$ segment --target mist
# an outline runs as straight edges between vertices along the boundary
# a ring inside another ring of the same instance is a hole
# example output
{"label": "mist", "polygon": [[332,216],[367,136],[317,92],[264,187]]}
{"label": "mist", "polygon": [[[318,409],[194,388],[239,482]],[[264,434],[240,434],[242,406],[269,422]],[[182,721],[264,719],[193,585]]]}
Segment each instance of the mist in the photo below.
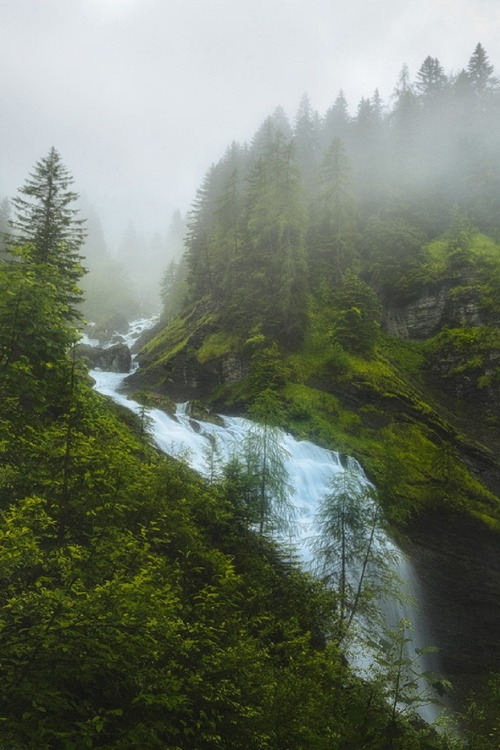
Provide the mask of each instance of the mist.
{"label": "mist", "polygon": [[[353,133],[361,133],[363,113],[360,100],[371,101],[377,89],[385,118],[393,110],[401,69],[407,63],[412,84],[426,56],[437,56],[450,81],[459,74],[480,40],[495,66],[500,15],[496,0],[409,3],[357,1],[346,5],[321,1],[234,2],[230,0],[185,3],[174,0],[46,0],[0,0],[0,71],[2,96],[0,200],[14,195],[37,160],[54,145],[75,178],[75,188],[82,197],[82,214],[89,217],[88,262],[92,267],[105,248],[110,257],[121,260],[140,295],[148,298],[165,268],[183,252],[178,238],[195,195],[211,165],[218,162],[231,142],[249,143],[264,120],[280,105],[293,128],[304,92],[323,130],[341,89],[351,121],[346,151],[354,151],[353,138],[363,142],[354,155],[355,180],[363,181],[357,158],[371,146]],[[440,170],[451,153],[441,135],[433,141]],[[428,176],[415,164],[413,177],[424,181]],[[444,119],[440,134],[448,129]]]}

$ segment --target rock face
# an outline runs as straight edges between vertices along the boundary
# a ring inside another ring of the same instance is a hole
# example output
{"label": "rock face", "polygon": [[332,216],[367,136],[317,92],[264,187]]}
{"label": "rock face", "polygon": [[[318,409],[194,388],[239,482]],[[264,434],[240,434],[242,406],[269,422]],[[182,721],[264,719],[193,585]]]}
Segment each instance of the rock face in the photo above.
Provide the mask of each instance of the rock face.
{"label": "rock face", "polygon": [[118,343],[106,348],[94,347],[84,344],[80,344],[77,348],[77,356],[85,361],[85,362],[90,369],[100,369],[113,372],[126,373],[130,372],[131,362],[131,356],[130,349],[124,343]]}
{"label": "rock face", "polygon": [[190,351],[183,351],[148,375],[140,370],[129,379],[132,384],[147,383],[150,378],[156,387],[165,392],[174,400],[182,401],[208,398],[218,386],[236,383],[245,378],[248,372],[248,365],[241,357],[233,352],[201,365]]}
{"label": "rock face", "polygon": [[478,326],[483,324],[476,295],[471,288],[453,287],[450,283],[425,288],[419,297],[405,306],[399,308],[388,306],[384,312],[383,327],[390,335],[409,340],[423,340],[436,334],[445,325],[456,327],[465,325],[470,326]]}
{"label": "rock face", "polygon": [[500,609],[498,605],[500,590],[500,551],[499,536],[469,516],[449,516],[441,512],[427,513],[412,523],[406,550],[413,562],[421,583],[425,619],[432,624],[431,644],[440,648],[438,668],[453,681],[454,678],[465,684],[472,682],[476,676],[492,671],[500,671]]}

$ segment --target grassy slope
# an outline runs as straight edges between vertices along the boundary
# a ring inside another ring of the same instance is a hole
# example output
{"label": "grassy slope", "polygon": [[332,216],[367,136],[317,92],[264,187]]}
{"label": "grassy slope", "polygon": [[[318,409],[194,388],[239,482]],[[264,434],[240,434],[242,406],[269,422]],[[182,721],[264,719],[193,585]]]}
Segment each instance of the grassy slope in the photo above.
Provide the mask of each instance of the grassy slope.
{"label": "grassy slope", "polygon": [[[500,468],[495,449],[500,443],[498,417],[493,404],[485,406],[454,398],[429,370],[427,356],[430,350],[434,358],[457,357],[458,376],[492,354],[498,329],[491,325],[484,334],[477,334],[466,352],[456,343],[472,337],[462,328],[424,343],[412,343],[381,334],[371,358],[361,358],[337,346],[330,334],[334,312],[333,308],[311,301],[307,338],[299,352],[282,352],[282,365],[287,375],[280,394],[286,407],[285,427],[296,434],[357,457],[380,489],[387,509],[396,522],[401,522],[423,508],[436,505],[465,510],[500,531],[500,505],[497,495],[496,477],[500,477]],[[165,392],[179,360],[193,368],[214,368],[230,353],[236,353],[249,365],[255,348],[251,341],[219,329],[215,309],[202,300],[183,317],[174,321],[145,346],[140,356],[143,382]],[[455,287],[454,293],[474,289],[483,313],[495,319],[500,307],[495,291],[496,279],[500,278],[499,246],[483,235],[476,235],[463,270],[450,266],[446,241],[436,240],[427,249],[426,277],[435,281],[451,281]],[[213,388],[207,399],[218,409],[245,410],[252,400],[252,368],[250,364],[250,377],[235,384]]]}

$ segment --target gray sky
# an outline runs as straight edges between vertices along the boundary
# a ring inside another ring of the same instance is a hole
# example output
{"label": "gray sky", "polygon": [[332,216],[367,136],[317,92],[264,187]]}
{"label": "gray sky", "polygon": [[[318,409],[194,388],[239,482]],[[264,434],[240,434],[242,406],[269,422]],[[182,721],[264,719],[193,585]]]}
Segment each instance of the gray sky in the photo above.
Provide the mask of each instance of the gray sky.
{"label": "gray sky", "polygon": [[281,104],[292,119],[304,92],[308,92],[313,106],[323,115],[342,87],[353,112],[361,96],[371,96],[376,86],[387,102],[404,62],[409,66],[412,79],[427,55],[438,57],[447,73],[465,67],[478,41],[483,45],[500,75],[500,0],[202,0],[0,0],[0,198],[14,194],[38,159],[54,145],[75,177],[75,186],[100,213],[108,239],[115,245],[129,219],[149,233],[166,227],[175,208],[186,212],[209,165],[218,160],[232,140],[249,141],[263,119]]}

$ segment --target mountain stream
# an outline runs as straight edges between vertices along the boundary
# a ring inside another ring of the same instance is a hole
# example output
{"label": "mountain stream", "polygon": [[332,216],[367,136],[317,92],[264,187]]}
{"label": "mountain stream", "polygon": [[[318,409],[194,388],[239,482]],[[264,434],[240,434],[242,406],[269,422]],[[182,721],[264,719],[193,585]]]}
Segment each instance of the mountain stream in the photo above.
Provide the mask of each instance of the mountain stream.
{"label": "mountain stream", "polygon": [[[282,431],[281,438],[292,501],[297,510],[296,535],[292,542],[306,567],[315,570],[311,542],[314,531],[314,517],[323,496],[331,490],[332,479],[348,468],[356,473],[360,484],[369,484],[360,466],[353,458],[341,458],[340,454],[320,447],[306,440],[298,440]],[[171,416],[158,409],[148,409],[150,430],[156,444],[163,452],[186,461],[191,467],[202,475],[208,475],[207,455],[216,444],[219,459],[224,464],[238,453],[252,427],[252,422],[244,418],[222,416],[223,425],[192,419],[186,404],[178,404],[175,415]],[[403,604],[397,600],[381,602],[386,626],[394,629],[402,619],[407,620],[412,624],[411,641],[405,648],[405,658],[414,659],[417,650],[430,645],[429,636],[418,607],[420,596],[418,582],[408,559],[388,537],[380,532],[376,541],[392,561],[395,576],[403,582],[408,601]],[[137,414],[142,407],[122,392],[127,374],[91,370],[90,374],[95,382],[94,389]],[[369,675],[373,660],[367,647],[357,645],[352,653],[352,661],[361,673]],[[130,347],[142,331],[151,325],[151,321],[140,320],[133,323],[123,339]],[[430,723],[435,720],[439,712],[435,705],[422,701],[423,705],[414,706],[424,720]],[[418,672],[426,671],[429,667],[426,655],[422,654],[419,658]],[[85,343],[96,344],[92,339],[84,338]],[[421,689],[426,690],[422,681]]]}

